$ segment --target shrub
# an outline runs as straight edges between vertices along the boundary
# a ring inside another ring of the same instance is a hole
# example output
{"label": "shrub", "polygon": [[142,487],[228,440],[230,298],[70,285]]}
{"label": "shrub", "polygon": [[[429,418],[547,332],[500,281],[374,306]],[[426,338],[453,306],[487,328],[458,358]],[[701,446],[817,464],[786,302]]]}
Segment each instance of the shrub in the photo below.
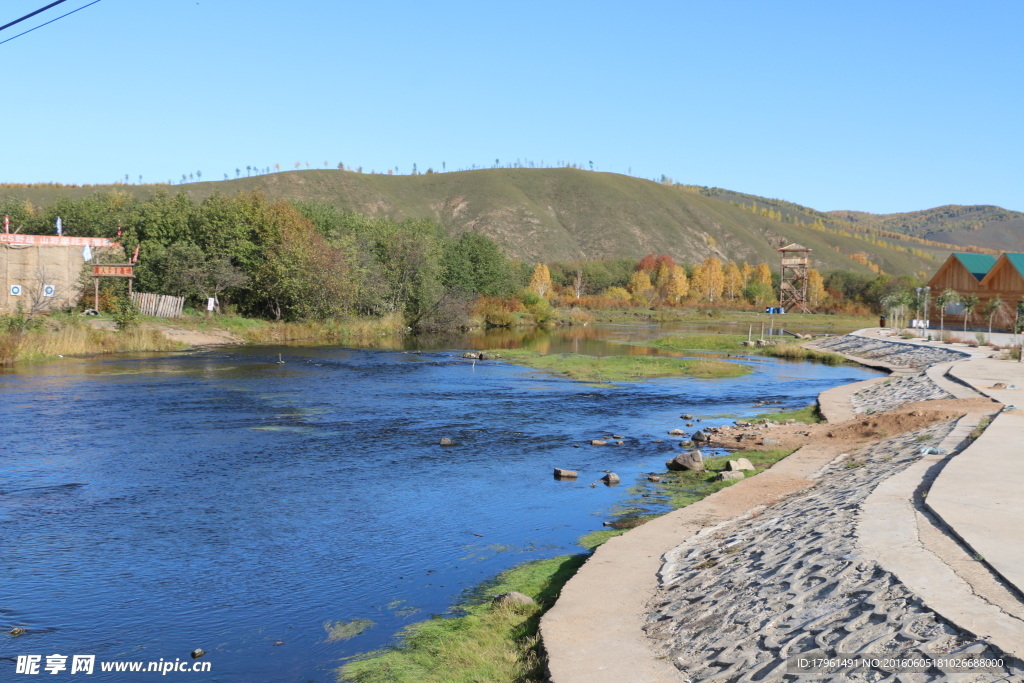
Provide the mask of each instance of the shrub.
{"label": "shrub", "polygon": [[125,330],[133,328],[138,325],[140,313],[139,309],[131,299],[126,296],[117,298],[114,303],[112,317],[118,330]]}
{"label": "shrub", "polygon": [[625,288],[614,286],[606,289],[602,296],[605,298],[625,302],[629,302],[631,299],[631,295]]}

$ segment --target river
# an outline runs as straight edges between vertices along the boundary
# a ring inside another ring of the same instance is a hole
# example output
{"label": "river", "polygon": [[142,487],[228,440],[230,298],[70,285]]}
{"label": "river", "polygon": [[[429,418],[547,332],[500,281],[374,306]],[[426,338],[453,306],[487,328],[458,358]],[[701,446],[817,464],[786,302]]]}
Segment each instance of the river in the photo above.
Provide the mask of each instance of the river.
{"label": "river", "polygon": [[[403,625],[447,612],[463,592],[517,562],[581,551],[575,540],[601,526],[634,485],[679,450],[665,431],[684,425],[680,413],[692,413],[711,426],[761,412],[751,407],[758,400],[780,401],[774,408],[802,408],[826,388],[876,375],[865,368],[751,359],[756,372],[740,379],[662,379],[602,389],[501,363],[469,363],[459,358],[458,350],[503,345],[592,353],[651,353],[646,347],[617,345],[613,340],[649,336],[656,328],[619,328],[406,341],[401,349],[243,346],[188,353],[60,360],[0,370],[0,392],[5,408],[0,445],[0,629],[25,628],[19,637],[1,636],[0,668],[13,670],[18,655],[94,654],[98,661],[185,659],[194,648],[206,649],[212,672],[188,679],[231,682],[330,681],[344,658],[386,645]],[[329,642],[325,625],[354,619],[373,621],[373,626],[350,640]],[[621,475],[622,487],[590,486],[606,469]],[[625,434],[625,446],[590,447],[590,439]],[[553,480],[553,466],[581,471],[576,482]],[[101,673],[98,665],[92,681],[127,681],[125,673]],[[450,437],[456,446],[439,447],[440,437]]]}

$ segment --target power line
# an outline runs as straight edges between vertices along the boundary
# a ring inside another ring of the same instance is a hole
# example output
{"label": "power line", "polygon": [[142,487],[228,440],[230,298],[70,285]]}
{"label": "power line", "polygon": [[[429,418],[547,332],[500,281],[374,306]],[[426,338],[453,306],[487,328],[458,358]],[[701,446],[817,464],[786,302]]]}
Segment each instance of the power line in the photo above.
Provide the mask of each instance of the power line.
{"label": "power line", "polygon": [[48,5],[30,13],[3,26],[0,26],[0,31],[1,31],[36,15],[56,5],[66,1],[67,0],[58,0]]}
{"label": "power line", "polygon": [[[101,0],[92,0],[94,1],[85,5],[35,27],[0,42],[1,45],[36,30],[70,15],[75,13],[92,5],[97,4]],[[66,0],[59,0],[62,2]]]}

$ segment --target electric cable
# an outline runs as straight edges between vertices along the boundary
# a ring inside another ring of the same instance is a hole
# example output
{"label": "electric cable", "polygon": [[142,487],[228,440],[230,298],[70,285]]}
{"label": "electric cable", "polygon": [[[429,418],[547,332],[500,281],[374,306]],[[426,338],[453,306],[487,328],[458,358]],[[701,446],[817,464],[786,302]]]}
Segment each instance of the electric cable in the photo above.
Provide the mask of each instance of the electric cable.
{"label": "electric cable", "polygon": [[48,5],[30,13],[22,17],[0,27],[0,31],[1,31],[36,15],[56,5],[66,1],[67,0],[57,0]]}
{"label": "electric cable", "polygon": [[[13,40],[61,19],[97,3],[102,0],[92,0],[94,1],[85,5],[37,26],[0,42],[0,45]],[[59,0],[62,2],[65,0]]]}

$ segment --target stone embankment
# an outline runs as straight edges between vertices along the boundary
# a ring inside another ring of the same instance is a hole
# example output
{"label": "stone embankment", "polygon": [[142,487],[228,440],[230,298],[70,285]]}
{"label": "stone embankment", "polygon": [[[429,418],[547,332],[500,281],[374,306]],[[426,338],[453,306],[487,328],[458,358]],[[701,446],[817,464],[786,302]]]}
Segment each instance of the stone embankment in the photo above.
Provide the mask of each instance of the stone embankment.
{"label": "stone embankment", "polygon": [[[772,681],[795,679],[786,659],[816,651],[827,656],[862,652],[881,657],[1000,656],[988,643],[942,619],[876,561],[859,553],[856,532],[860,507],[872,490],[881,482],[919,460],[922,440],[939,441],[953,428],[951,422],[877,443],[826,468],[814,486],[791,495],[783,502],[696,535],[666,555],[655,609],[644,630],[660,644],[656,648],[683,673],[681,680]],[[996,673],[974,674],[961,680],[996,681],[1024,672],[1008,664]],[[840,680],[883,680],[881,671],[861,669],[834,676]],[[943,675],[918,673],[904,680],[939,680]]]}
{"label": "stone embankment", "polygon": [[935,384],[923,371],[918,374],[895,376],[868,386],[850,396],[850,402],[857,413],[873,414],[892,410],[912,402],[952,398],[951,394]]}
{"label": "stone embankment", "polygon": [[947,348],[927,346],[918,344],[908,344],[856,335],[844,335],[814,342],[814,347],[825,350],[871,361],[879,361],[887,365],[908,368],[922,368],[937,363],[957,361],[970,357],[967,353]]}

